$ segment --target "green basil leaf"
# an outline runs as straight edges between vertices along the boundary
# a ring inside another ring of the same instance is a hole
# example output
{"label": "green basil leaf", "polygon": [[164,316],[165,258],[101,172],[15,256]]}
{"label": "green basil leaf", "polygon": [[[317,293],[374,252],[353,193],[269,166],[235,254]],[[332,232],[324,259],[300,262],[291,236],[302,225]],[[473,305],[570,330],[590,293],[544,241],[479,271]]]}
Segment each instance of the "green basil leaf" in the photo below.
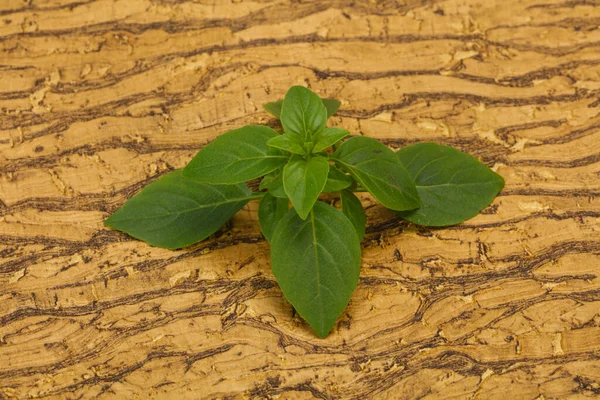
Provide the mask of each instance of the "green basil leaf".
{"label": "green basil leaf", "polygon": [[327,117],[327,110],[318,96],[307,88],[300,86],[294,86],[287,92],[283,101],[281,113],[281,122],[286,133],[298,135],[304,142],[310,142],[313,134],[325,128]]}
{"label": "green basil leaf", "polygon": [[280,101],[266,103],[262,106],[264,110],[265,110],[279,119],[280,118],[283,101],[284,100],[278,100]]}
{"label": "green basil leaf", "polygon": [[[281,111],[283,102],[283,99],[275,102],[271,102],[263,104],[263,108],[268,112],[274,116],[279,119],[281,115]],[[339,108],[341,104],[338,100],[327,98],[321,98],[323,104],[326,108],[327,112],[327,118],[331,117]]]}
{"label": "green basil leaf", "polygon": [[281,173],[275,177],[271,183],[269,183],[267,187],[271,195],[278,198],[283,198],[288,199],[288,197],[286,193],[285,192],[283,184],[283,174]]}
{"label": "green basil leaf", "polygon": [[319,156],[315,156],[307,160],[296,155],[284,168],[283,173],[283,185],[286,193],[301,218],[306,219],[311,209],[325,185],[327,178],[329,168],[329,164],[326,158]]}
{"label": "green basil leaf", "polygon": [[314,153],[324,150],[329,147],[336,143],[340,140],[349,135],[349,131],[339,128],[326,128],[320,131],[313,136],[313,143],[314,143],[312,151]]}
{"label": "green basil leaf", "polygon": [[259,184],[259,190],[263,190],[268,189],[269,185],[274,181],[277,176],[277,172],[271,172],[263,177]]}
{"label": "green basil leaf", "polygon": [[331,117],[332,115],[336,113],[339,108],[341,104],[338,100],[329,98],[321,98],[322,101],[327,110],[327,118]]}
{"label": "green basil leaf", "polygon": [[367,137],[360,136],[349,139],[340,145],[331,158],[350,172],[352,176],[378,200],[382,205],[393,210],[411,210],[420,206],[419,196],[414,183],[406,170],[394,152],[376,140]]}
{"label": "green basil leaf", "polygon": [[344,190],[340,192],[340,199],[343,213],[350,221],[353,225],[361,241],[364,237],[366,224],[366,215],[363,207],[359,199],[349,190]]}
{"label": "green basil leaf", "polygon": [[285,135],[280,135],[273,138],[268,141],[266,145],[287,151],[291,153],[296,154],[303,155],[307,153],[307,152],[304,146],[305,144],[303,140],[297,135],[291,134],[283,134]]}
{"label": "green basil leaf", "polygon": [[330,166],[327,179],[323,192],[328,193],[333,192],[337,192],[347,188],[351,186],[354,180],[348,175],[339,170],[336,166]]}
{"label": "green basil leaf", "polygon": [[122,231],[153,246],[175,249],[187,246],[203,240],[216,231],[252,198],[252,193],[244,184],[230,185],[214,185],[204,184],[184,178],[180,170],[168,174],[143,188],[141,192],[130,199],[103,223],[107,226]]}
{"label": "green basil leaf", "polygon": [[360,243],[358,236],[351,222],[338,210],[322,202],[316,202],[310,213],[310,217],[303,221],[292,208],[280,222],[275,230],[271,247],[272,270],[286,298],[321,338],[326,337],[334,325],[336,320],[346,307],[358,282],[361,262]]}
{"label": "green basil leaf", "polygon": [[287,198],[277,198],[269,194],[267,194],[261,201],[259,206],[258,213],[260,228],[267,241],[271,242],[273,234],[279,221],[286,215],[289,209],[289,200]]}
{"label": "green basil leaf", "polygon": [[408,146],[398,151],[397,155],[401,161],[405,165],[416,184],[422,203],[421,207],[415,210],[399,213],[403,218],[420,225],[431,226],[444,226],[457,224],[475,216],[484,208],[489,205],[504,186],[503,178],[473,157],[452,147],[439,145],[434,143],[422,143]]}
{"label": "green basil leaf", "polygon": [[201,150],[183,170],[183,175],[198,182],[214,184],[231,184],[245,182],[262,176],[278,168],[287,162],[289,157],[279,150],[268,146],[267,141],[272,138],[278,136],[278,133],[269,127],[256,125],[251,125],[228,132],[218,137]]}

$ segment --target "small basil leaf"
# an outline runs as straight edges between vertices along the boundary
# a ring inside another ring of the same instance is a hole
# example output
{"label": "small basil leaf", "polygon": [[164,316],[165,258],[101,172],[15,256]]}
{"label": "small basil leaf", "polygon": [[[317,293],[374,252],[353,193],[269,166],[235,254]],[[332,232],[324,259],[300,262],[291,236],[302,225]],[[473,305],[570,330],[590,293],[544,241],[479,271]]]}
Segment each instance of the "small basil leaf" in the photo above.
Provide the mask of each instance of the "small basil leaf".
{"label": "small basil leaf", "polygon": [[340,191],[340,199],[342,207],[342,211],[344,215],[348,218],[353,225],[357,232],[360,240],[362,241],[365,233],[366,219],[366,215],[364,210],[360,201],[351,191],[347,190]]}
{"label": "small basil leaf", "polygon": [[434,143],[421,143],[408,146],[398,151],[397,156],[406,167],[414,180],[422,202],[421,207],[415,210],[399,213],[403,218],[420,225],[431,226],[444,226],[457,224],[475,216],[484,208],[489,205],[504,186],[503,178],[473,157],[452,147],[439,145]]}
{"label": "small basil leaf", "polygon": [[297,135],[291,134],[283,134],[285,135],[280,135],[273,138],[268,141],[267,145],[290,152],[290,153],[302,155],[306,154],[307,152],[304,147],[304,143],[302,139]]}
{"label": "small basil leaf", "polygon": [[325,128],[314,135],[312,140],[314,144],[313,147],[312,152],[315,153],[322,151],[336,143],[340,140],[349,135],[349,131],[339,128]]}
{"label": "small basil leaf", "polygon": [[103,223],[107,226],[122,231],[153,246],[175,249],[187,246],[203,240],[216,231],[251,199],[251,193],[244,184],[230,185],[214,185],[204,184],[184,178],[181,171],[175,171],[164,176],[143,188],[141,192],[130,199]]}
{"label": "small basil leaf", "polygon": [[283,198],[288,199],[288,197],[286,193],[285,192],[283,184],[283,174],[281,173],[275,177],[271,183],[269,183],[267,187],[271,195],[278,198]]}
{"label": "small basil leaf", "polygon": [[327,119],[327,110],[318,96],[307,88],[300,86],[294,86],[287,92],[283,101],[281,113],[281,122],[286,133],[298,135],[304,142],[310,142],[313,134],[325,128],[325,124]]}
{"label": "small basil leaf", "polygon": [[303,157],[296,156],[284,167],[283,174],[283,182],[285,193],[287,194],[298,214],[302,219],[306,219],[311,209],[325,185],[327,178],[329,168],[329,164],[326,158],[319,156],[315,156],[306,161]]}
{"label": "small basil leaf", "polygon": [[399,160],[394,152],[376,140],[367,137],[360,136],[347,139],[333,154],[331,159],[347,169],[355,179],[375,197],[382,205],[393,210],[410,210],[419,207],[420,203],[418,192],[408,172]]}
{"label": "small basil leaf", "polygon": [[336,113],[342,103],[335,99],[325,98],[321,98],[322,101],[327,110],[327,118],[331,117],[332,115]]}
{"label": "small basil leaf", "polygon": [[321,338],[325,338],[334,325],[336,320],[346,307],[358,282],[361,262],[360,243],[358,236],[351,222],[338,210],[322,202],[316,202],[310,213],[310,217],[305,220],[301,219],[293,208],[280,222],[274,232],[271,247],[272,270],[286,298]]}
{"label": "small basil leaf", "polygon": [[273,234],[278,223],[287,213],[289,209],[289,202],[287,198],[277,198],[269,194],[267,194],[261,201],[259,206],[258,213],[260,228],[267,241],[271,242]]}
{"label": "small basil leaf", "polygon": [[183,175],[187,178],[203,183],[218,184],[231,184],[245,182],[262,176],[278,168],[287,162],[288,156],[279,150],[268,146],[267,141],[272,138],[278,136],[277,132],[266,126],[251,125],[228,132],[218,137],[202,149],[183,170]]}
{"label": "small basil leaf", "polygon": [[280,100],[275,102],[271,102],[263,104],[263,109],[266,109],[265,110],[279,119],[280,118],[283,100]]}
{"label": "small basil leaf", "polygon": [[259,186],[259,190],[263,190],[268,189],[269,185],[273,182],[277,175],[276,172],[272,172],[264,176],[264,178],[260,181]]}
{"label": "small basil leaf", "polygon": [[323,192],[327,193],[340,191],[351,186],[354,180],[348,175],[342,172],[336,167],[330,165],[327,180]]}

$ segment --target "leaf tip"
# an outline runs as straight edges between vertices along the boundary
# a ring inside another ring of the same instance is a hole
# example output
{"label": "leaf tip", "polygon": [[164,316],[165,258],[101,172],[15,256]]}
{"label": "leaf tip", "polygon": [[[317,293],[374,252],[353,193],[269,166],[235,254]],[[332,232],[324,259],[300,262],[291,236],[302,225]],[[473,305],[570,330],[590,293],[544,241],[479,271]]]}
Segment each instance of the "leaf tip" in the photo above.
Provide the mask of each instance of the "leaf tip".
{"label": "leaf tip", "polygon": [[117,229],[114,224],[114,213],[113,213],[105,219],[104,218],[103,225],[106,227],[114,229]]}
{"label": "leaf tip", "polygon": [[306,220],[307,219],[310,212],[310,210],[306,211],[305,210],[299,211],[297,208],[296,211],[298,215],[302,220]]}
{"label": "leaf tip", "polygon": [[317,335],[320,339],[326,339],[329,334],[331,330],[332,329],[313,329]]}
{"label": "leaf tip", "polygon": [[504,187],[506,183],[504,178],[499,174],[497,172],[493,171],[495,174],[499,184],[499,190],[498,192],[502,190]]}

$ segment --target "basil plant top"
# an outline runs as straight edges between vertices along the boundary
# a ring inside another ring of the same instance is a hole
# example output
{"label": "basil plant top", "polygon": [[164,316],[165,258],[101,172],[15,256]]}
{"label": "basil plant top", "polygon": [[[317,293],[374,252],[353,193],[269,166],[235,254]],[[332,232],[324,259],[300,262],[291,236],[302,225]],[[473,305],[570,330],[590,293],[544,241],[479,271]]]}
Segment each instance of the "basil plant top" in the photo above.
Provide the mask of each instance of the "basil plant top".
{"label": "basil plant top", "polygon": [[[271,246],[272,271],[285,296],[320,337],[326,337],[347,305],[358,282],[361,262],[360,243],[365,233],[366,217],[360,201],[352,192],[367,191],[384,206],[397,212],[402,218],[420,225],[441,226],[456,224],[474,216],[491,202],[504,185],[503,179],[474,158],[453,148],[432,143],[413,144],[395,152],[374,139],[361,136],[350,137],[347,130],[326,126],[326,120],[339,108],[339,101],[320,98],[306,87],[293,86],[282,101],[265,104],[265,109],[282,120],[283,134],[265,126],[251,125],[225,133],[204,147],[184,169],[169,173],[147,186],[106,220],[105,224],[155,246],[173,249],[189,246],[206,238],[217,230],[250,200],[261,199],[258,213],[261,231]],[[244,183],[262,177],[258,192],[251,192]],[[321,193],[336,193],[334,205],[319,200]]]}

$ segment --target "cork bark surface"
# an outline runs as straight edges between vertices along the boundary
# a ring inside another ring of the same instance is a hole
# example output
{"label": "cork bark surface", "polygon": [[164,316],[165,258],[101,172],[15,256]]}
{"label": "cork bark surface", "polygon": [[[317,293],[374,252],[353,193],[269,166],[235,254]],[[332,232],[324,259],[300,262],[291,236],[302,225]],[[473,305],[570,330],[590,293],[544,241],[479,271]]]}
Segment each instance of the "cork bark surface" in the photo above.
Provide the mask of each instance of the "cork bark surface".
{"label": "cork bark surface", "polygon": [[[596,0],[397,0],[370,1],[198,0],[2,0],[0,10],[0,398],[87,399],[248,399],[584,399],[600,396],[600,2]],[[452,145],[479,158],[505,178],[507,186],[493,204],[469,222],[443,229],[420,228],[405,222],[362,195],[368,216],[360,284],[329,338],[318,339],[285,301],[270,271],[269,247],[259,231],[254,201],[211,238],[188,249],[172,251],[152,247],[103,226],[101,222],[144,186],[169,171],[183,167],[200,148],[223,132],[248,124],[278,125],[260,106],[278,99],[295,84],[306,85],[322,96],[339,98],[343,106],[329,124],[381,140],[393,149],[423,140]]]}

